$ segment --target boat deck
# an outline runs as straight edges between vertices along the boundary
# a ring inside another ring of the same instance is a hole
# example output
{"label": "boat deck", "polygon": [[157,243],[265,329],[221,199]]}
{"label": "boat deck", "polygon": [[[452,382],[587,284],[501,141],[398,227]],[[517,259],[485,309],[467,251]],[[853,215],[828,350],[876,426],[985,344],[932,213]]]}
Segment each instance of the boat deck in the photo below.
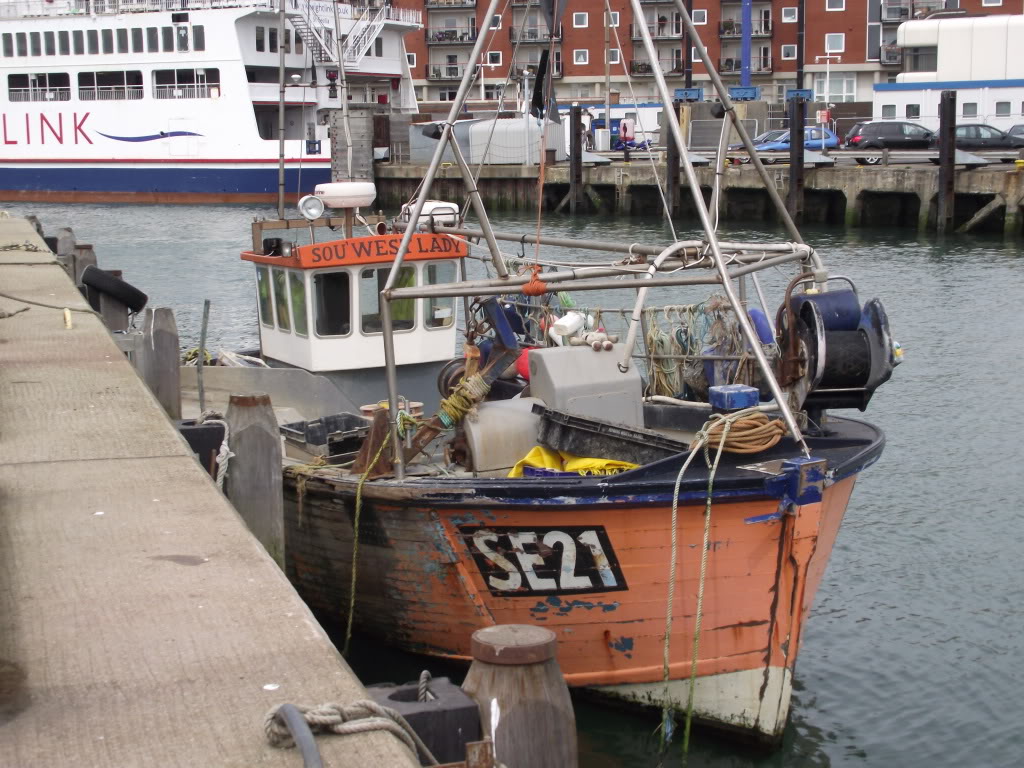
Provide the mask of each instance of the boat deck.
{"label": "boat deck", "polygon": [[[188,448],[95,315],[74,311],[72,328],[67,330],[61,310],[35,307],[0,320],[0,682],[0,764],[7,766],[293,766],[302,763],[297,751],[270,748],[263,734],[263,716],[276,703],[352,703],[366,693],[288,582],[190,454]],[[0,246],[29,243],[28,250],[0,250],[0,283],[5,294],[85,310],[85,302],[49,252],[26,220],[0,218]],[[414,766],[419,764],[391,734],[379,733],[318,739],[325,764]],[[0,309],[10,313],[26,305],[0,297]]]}

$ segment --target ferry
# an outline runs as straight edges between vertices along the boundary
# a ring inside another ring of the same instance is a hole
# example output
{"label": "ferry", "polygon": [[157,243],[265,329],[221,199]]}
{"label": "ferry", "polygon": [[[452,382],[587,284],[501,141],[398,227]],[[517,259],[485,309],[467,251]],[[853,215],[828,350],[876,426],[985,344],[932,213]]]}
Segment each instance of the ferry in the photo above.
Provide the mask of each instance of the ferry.
{"label": "ferry", "polygon": [[281,81],[285,85],[284,145],[285,191],[290,199],[312,191],[317,184],[330,181],[332,118],[347,90],[350,104],[374,104],[388,111],[416,111],[403,37],[421,26],[421,12],[382,4],[356,5],[305,0],[20,0],[0,3],[0,54],[5,76],[0,93],[0,193],[3,199],[68,202],[269,202],[278,199],[280,150],[278,127]]}

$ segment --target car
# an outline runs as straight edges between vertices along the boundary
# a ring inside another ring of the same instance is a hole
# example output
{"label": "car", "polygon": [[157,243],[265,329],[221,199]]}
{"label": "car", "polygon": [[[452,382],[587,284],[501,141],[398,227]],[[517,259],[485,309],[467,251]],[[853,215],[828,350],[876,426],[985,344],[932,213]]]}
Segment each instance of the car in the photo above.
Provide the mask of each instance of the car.
{"label": "car", "polygon": [[[837,135],[829,129],[816,125],[804,127],[804,143],[805,149],[814,150],[837,148],[840,142]],[[787,130],[782,136],[775,140],[755,145],[755,149],[760,153],[765,152],[790,152],[790,134]],[[762,162],[768,164],[787,161],[782,158],[762,158]]]}
{"label": "car", "polygon": [[[928,149],[934,134],[922,126],[913,123],[893,121],[857,122],[845,136],[845,145],[847,149]],[[882,162],[882,156],[856,157],[856,163],[863,165],[876,165]]]}
{"label": "car", "polygon": [[[755,145],[766,143],[776,140],[787,133],[787,129],[770,129],[752,138],[752,143]],[[727,148],[731,151],[741,150],[745,148],[742,143],[729,144]]]}
{"label": "car", "polygon": [[[1005,133],[991,126],[982,124],[962,124],[955,127],[955,133],[954,144],[957,149],[972,150],[1000,150],[1011,150],[1024,149],[1024,136]],[[939,141],[936,135],[931,142],[933,147],[938,147]],[[1012,162],[1012,158],[1003,158],[1003,162]],[[939,159],[932,159],[932,163],[939,164]]]}
{"label": "car", "polygon": [[1016,124],[1007,131],[1008,135],[1013,136],[1024,136],[1024,124]]}

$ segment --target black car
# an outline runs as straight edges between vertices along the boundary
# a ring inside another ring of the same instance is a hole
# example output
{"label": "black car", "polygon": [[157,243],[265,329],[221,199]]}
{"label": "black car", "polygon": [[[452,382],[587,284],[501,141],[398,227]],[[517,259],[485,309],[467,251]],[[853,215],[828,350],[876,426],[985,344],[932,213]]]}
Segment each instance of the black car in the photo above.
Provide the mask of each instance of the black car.
{"label": "black car", "polygon": [[[922,126],[906,122],[881,121],[856,123],[846,135],[845,146],[849,149],[927,149],[934,134]],[[867,165],[879,164],[883,159],[879,156],[854,158],[858,164]]]}
{"label": "black car", "polygon": [[[1014,150],[1024,148],[1024,136],[1007,134],[991,126],[980,124],[964,124],[955,126],[955,145],[956,149],[973,150]],[[938,140],[936,136],[933,140],[933,146],[938,146]],[[1012,162],[1012,158],[1004,158],[1002,162]],[[937,158],[933,163],[938,163]]]}
{"label": "black car", "polygon": [[1007,133],[1011,136],[1024,136],[1024,124],[1017,124],[1012,126]]}

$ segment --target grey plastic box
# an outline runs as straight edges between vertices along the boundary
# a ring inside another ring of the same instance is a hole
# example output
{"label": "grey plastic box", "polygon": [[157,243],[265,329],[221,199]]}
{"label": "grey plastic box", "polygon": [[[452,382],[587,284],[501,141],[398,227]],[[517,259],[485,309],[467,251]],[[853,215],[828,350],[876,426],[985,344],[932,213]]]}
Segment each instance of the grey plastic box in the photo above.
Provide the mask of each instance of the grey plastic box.
{"label": "grey plastic box", "polygon": [[557,347],[533,350],[529,353],[530,395],[540,399],[549,408],[568,413],[631,427],[643,428],[642,379],[634,364],[624,373],[617,368],[624,352],[624,345],[616,344],[612,350],[596,352],[588,346],[570,347]]}

